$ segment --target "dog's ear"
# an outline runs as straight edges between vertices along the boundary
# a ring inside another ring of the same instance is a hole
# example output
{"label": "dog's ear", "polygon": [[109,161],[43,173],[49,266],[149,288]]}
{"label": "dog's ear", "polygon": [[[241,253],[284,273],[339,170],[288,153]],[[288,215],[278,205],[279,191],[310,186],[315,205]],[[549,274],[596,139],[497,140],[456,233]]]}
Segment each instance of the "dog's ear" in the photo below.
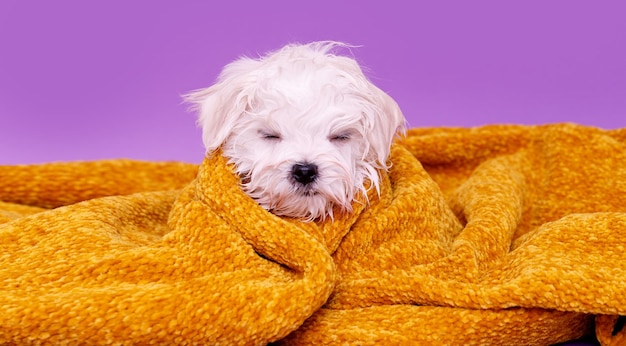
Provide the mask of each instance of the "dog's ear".
{"label": "dog's ear", "polygon": [[204,89],[197,90],[183,96],[185,101],[191,103],[193,109],[199,112],[197,123],[202,129],[202,136],[204,145],[208,154],[218,149],[229,136],[233,128],[242,115],[250,108],[254,95],[254,86],[257,78],[252,74],[259,61],[247,58],[241,58],[226,66],[221,73],[216,84]]}
{"label": "dog's ear", "polygon": [[366,98],[371,107],[364,107],[365,132],[365,136],[369,146],[366,156],[375,161],[382,167],[389,168],[387,160],[391,146],[396,136],[403,135],[406,131],[406,121],[400,108],[396,102],[386,93],[368,81],[369,87],[369,92]]}

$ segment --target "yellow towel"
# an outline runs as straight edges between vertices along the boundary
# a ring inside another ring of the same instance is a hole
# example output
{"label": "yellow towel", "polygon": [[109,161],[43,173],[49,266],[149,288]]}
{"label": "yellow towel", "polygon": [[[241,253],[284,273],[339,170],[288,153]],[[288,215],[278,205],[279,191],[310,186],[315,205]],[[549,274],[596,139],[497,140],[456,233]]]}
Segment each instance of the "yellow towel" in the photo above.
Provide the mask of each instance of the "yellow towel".
{"label": "yellow towel", "polygon": [[392,148],[390,173],[383,175],[380,197],[370,191],[369,203],[354,202],[354,213],[320,224],[280,218],[265,211],[239,189],[239,180],[220,154],[209,157],[199,166],[177,163],[155,163],[121,160],[0,167],[0,304],[0,344],[186,344],[261,345],[275,341],[289,345],[308,344],[460,344],[529,345],[550,344],[577,338],[594,331],[603,345],[625,345],[626,285],[626,129],[609,131],[567,124],[539,126],[491,126],[467,129],[413,129]]}

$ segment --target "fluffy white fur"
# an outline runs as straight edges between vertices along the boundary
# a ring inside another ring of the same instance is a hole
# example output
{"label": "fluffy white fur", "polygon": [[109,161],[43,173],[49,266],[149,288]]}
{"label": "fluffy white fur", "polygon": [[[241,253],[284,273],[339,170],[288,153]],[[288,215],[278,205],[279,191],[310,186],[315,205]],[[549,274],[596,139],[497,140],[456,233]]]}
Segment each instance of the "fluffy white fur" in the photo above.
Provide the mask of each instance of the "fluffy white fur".
{"label": "fluffy white fur", "polygon": [[[203,141],[209,155],[221,148],[224,156],[228,158],[241,178],[244,191],[266,209],[277,215],[310,220],[322,220],[333,215],[333,211],[350,212],[356,194],[371,188],[379,189],[379,170],[387,170],[390,147],[394,137],[405,129],[405,120],[396,102],[367,79],[354,59],[333,52],[348,46],[335,42],[315,42],[303,45],[292,44],[257,59],[241,58],[226,66],[213,86],[190,93],[186,99],[194,104],[199,112],[199,123],[203,131]],[[294,166],[299,164],[318,169],[308,173],[310,179],[296,179]]]}

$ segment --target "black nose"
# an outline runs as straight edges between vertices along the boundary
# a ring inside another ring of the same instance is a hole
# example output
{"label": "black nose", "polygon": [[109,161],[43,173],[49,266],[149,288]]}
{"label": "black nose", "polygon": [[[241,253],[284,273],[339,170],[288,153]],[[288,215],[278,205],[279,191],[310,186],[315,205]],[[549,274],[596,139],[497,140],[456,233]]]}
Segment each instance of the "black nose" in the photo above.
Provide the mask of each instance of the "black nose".
{"label": "black nose", "polygon": [[312,183],[316,179],[318,171],[318,167],[314,164],[306,163],[298,163],[293,165],[292,170],[292,175],[295,181],[302,184],[306,185]]}

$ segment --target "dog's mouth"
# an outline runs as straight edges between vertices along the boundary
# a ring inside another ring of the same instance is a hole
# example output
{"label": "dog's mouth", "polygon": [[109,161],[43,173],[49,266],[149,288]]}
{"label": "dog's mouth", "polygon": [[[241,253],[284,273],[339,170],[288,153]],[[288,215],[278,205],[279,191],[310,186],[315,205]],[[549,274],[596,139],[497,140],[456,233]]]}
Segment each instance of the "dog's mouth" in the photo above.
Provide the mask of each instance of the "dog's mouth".
{"label": "dog's mouth", "polygon": [[311,197],[319,195],[319,192],[314,190],[308,190],[310,191],[306,191],[300,192],[301,195],[307,197]]}
{"label": "dog's mouth", "polygon": [[310,185],[302,185],[298,184],[294,186],[295,188],[294,190],[295,194],[305,197],[311,197],[318,196],[320,193],[314,186]]}
{"label": "dog's mouth", "polygon": [[[320,195],[320,193],[313,185],[315,184],[301,184],[296,182],[292,182],[293,186],[293,194],[305,197],[314,197]],[[249,184],[251,180],[251,176],[248,172],[240,175],[241,181],[242,186]]]}

